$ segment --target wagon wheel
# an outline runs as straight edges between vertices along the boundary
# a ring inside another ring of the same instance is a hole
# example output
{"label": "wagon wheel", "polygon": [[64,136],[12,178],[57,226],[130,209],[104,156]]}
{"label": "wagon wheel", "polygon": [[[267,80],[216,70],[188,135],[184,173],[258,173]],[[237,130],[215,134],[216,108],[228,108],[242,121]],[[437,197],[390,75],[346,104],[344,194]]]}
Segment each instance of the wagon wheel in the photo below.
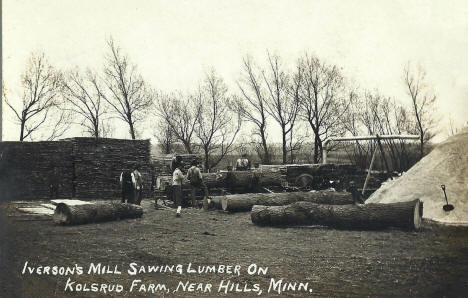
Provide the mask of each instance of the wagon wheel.
{"label": "wagon wheel", "polygon": [[309,174],[300,174],[295,180],[295,185],[300,188],[303,188],[312,187],[314,182],[314,177]]}

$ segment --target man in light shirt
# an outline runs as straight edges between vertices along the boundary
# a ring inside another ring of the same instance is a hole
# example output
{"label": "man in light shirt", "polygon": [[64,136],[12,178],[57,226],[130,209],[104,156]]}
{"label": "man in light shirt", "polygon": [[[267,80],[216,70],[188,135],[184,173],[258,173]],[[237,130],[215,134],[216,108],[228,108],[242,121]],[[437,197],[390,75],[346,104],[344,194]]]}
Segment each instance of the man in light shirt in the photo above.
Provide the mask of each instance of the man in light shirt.
{"label": "man in light shirt", "polygon": [[135,166],[135,168],[133,172],[132,173],[132,181],[134,188],[134,200],[137,205],[140,205],[142,198],[143,181],[141,173],[139,171],[139,167],[137,166]]}
{"label": "man in light shirt", "polygon": [[251,169],[251,164],[249,160],[247,158],[247,154],[243,153],[241,158],[239,158],[236,162],[236,171],[246,171]]}
{"label": "man in light shirt", "polygon": [[175,203],[177,207],[177,211],[176,216],[179,217],[180,215],[182,204],[182,184],[184,177],[184,176],[180,169],[180,163],[177,162],[173,164],[175,169],[173,173],[173,181],[172,185],[174,198]]}

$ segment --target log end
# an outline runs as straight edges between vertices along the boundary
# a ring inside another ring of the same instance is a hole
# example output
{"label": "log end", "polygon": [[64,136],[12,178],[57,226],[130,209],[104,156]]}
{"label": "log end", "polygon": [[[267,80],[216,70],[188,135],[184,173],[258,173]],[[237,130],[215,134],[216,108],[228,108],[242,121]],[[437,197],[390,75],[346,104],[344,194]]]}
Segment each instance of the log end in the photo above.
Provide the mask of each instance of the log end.
{"label": "log end", "polygon": [[220,198],[221,208],[224,211],[228,211],[228,200],[230,200],[226,198],[222,198],[221,200]]}
{"label": "log end", "polygon": [[59,203],[56,208],[53,215],[53,219],[54,223],[59,224],[68,224],[70,223],[70,219],[71,213],[70,209],[67,204],[63,203]]}

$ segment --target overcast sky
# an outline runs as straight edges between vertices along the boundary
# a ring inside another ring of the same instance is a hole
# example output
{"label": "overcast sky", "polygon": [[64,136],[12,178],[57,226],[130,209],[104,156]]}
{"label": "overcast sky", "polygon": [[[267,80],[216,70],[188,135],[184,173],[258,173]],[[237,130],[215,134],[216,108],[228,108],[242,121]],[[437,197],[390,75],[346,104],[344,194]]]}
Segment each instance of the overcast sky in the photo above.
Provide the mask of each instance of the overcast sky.
{"label": "overcast sky", "polygon": [[[83,0],[79,1],[53,0],[3,0],[3,78],[7,88],[13,92],[18,88],[20,75],[31,52],[43,51],[54,66],[63,70],[76,66],[101,70],[107,39],[110,35],[130,57],[146,80],[156,89],[167,91],[178,89],[186,91],[195,87],[209,68],[214,67],[234,92],[235,80],[239,78],[242,59],[246,54],[252,55],[258,62],[264,62],[267,50],[281,56],[286,64],[292,65],[298,57],[306,52],[314,54],[326,61],[341,66],[346,76],[362,88],[375,89],[404,103],[410,103],[402,79],[404,65],[409,61],[420,64],[427,70],[427,79],[438,95],[437,111],[442,119],[442,127],[447,125],[449,115],[460,125],[468,120],[468,1],[343,1],[218,1],[121,1]],[[13,123],[11,113],[4,104],[4,140],[17,140],[20,128]],[[127,130],[117,131],[117,137],[129,137]],[[148,128],[141,136],[149,138],[152,132]],[[271,135],[279,138],[272,128]]]}

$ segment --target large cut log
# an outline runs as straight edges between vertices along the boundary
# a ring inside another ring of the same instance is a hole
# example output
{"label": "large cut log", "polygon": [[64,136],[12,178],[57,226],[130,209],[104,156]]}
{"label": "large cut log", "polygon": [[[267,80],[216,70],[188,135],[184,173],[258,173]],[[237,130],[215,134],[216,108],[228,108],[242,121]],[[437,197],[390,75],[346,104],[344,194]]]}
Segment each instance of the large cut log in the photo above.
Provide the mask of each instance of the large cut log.
{"label": "large cut log", "polygon": [[232,171],[227,173],[226,185],[224,186],[231,188],[240,188],[251,189],[258,185],[258,176],[252,171]]}
{"label": "large cut log", "polygon": [[58,224],[69,225],[73,225],[107,221],[129,218],[137,218],[142,216],[143,210],[141,206],[125,203],[98,203],[82,205],[68,205],[63,203],[59,203],[56,208],[53,217],[54,222]]}
{"label": "large cut log", "polygon": [[254,169],[253,171],[257,179],[258,186],[281,186],[285,185],[286,181],[286,171],[281,168],[271,168],[263,167],[258,169]]}
{"label": "large cut log", "polygon": [[284,206],[264,206],[256,205],[252,208],[251,217],[252,222],[257,225],[268,226],[312,225],[324,225],[338,228],[351,229],[376,230],[390,227],[405,228],[403,229],[418,230],[421,226],[422,208],[422,204],[418,199],[410,202],[403,202],[388,204],[343,205],[323,205],[306,202],[299,202]]}
{"label": "large cut log", "polygon": [[277,206],[281,206],[300,201],[305,201],[318,204],[343,205],[353,203],[352,195],[347,192],[340,192],[325,190],[327,191],[303,192],[266,193],[258,193],[238,194],[221,196],[221,203],[223,211],[235,212],[246,211],[250,211],[254,205]]}

